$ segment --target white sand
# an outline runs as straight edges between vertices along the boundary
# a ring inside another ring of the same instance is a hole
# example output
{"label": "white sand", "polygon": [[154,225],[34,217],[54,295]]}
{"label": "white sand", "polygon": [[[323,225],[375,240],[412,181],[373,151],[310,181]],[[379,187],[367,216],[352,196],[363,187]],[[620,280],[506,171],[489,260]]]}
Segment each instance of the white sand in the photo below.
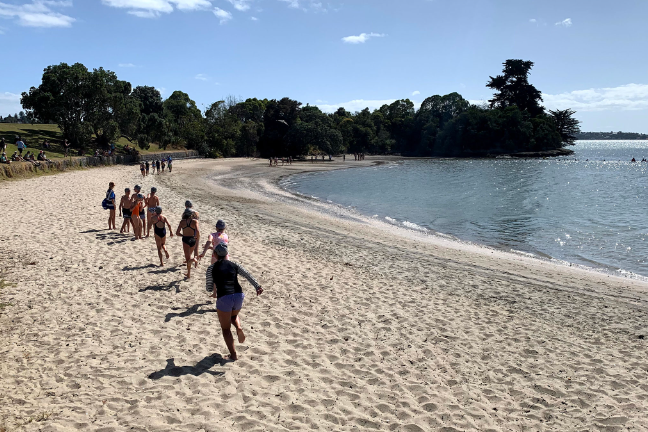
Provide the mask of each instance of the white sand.
{"label": "white sand", "polygon": [[[287,195],[273,184],[277,176],[313,168],[309,163],[269,169],[262,160],[176,161],[173,174],[140,179],[137,167],[109,167],[0,184],[0,264],[5,279],[16,284],[0,291],[0,303],[12,303],[0,312],[0,423],[10,431],[133,431],[310,430],[497,431],[648,430],[648,358],[644,336],[648,337],[648,286],[642,282],[612,277],[420,236],[350,217],[341,218],[317,211],[323,206]],[[203,239],[218,217],[228,221],[232,257],[253,273],[268,291],[256,299],[250,286],[243,283],[248,296],[241,317],[249,339],[239,349],[239,362],[223,363],[226,352],[214,308],[204,289],[205,260],[189,283],[183,280],[181,239],[170,239],[171,265],[160,269],[153,239],[135,242],[117,233],[105,231],[107,214],[99,207],[109,180],[117,183],[116,191],[140,182],[146,191],[156,185],[165,212],[175,229],[187,197],[201,213]]]}

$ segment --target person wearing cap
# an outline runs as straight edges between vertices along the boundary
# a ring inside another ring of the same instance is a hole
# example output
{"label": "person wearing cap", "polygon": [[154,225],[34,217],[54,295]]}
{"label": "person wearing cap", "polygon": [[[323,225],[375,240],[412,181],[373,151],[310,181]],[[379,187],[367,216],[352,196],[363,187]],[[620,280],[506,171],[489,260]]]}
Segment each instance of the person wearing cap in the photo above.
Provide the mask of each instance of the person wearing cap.
{"label": "person wearing cap", "polygon": [[[228,235],[224,232],[226,228],[226,223],[222,220],[218,220],[216,224],[216,232],[210,234],[204,247],[202,254],[197,258],[201,259],[205,256],[206,252],[210,249],[215,250],[216,246],[222,243],[229,245],[229,240]],[[213,251],[211,259],[211,264],[215,263],[217,259],[217,255]],[[229,254],[224,258],[229,260]]]}
{"label": "person wearing cap", "polygon": [[142,235],[144,230],[144,220],[137,215],[144,211],[144,196],[140,193],[135,194],[135,204],[132,208],[132,214],[131,221],[133,224],[135,239],[143,239]]}
{"label": "person wearing cap", "polygon": [[211,293],[211,297],[216,299],[216,308],[224,339],[230,354],[229,358],[233,361],[238,359],[231,330],[232,324],[236,329],[239,343],[243,343],[246,337],[241,326],[240,315],[245,295],[238,281],[238,275],[244,276],[254,287],[258,296],[262,294],[264,290],[261,286],[244,267],[235,262],[227,260],[228,252],[228,245],[221,243],[215,247],[216,261],[208,267],[206,274],[206,290]]}
{"label": "person wearing cap", "polygon": [[148,209],[146,238],[148,238],[150,234],[150,231],[152,223],[152,219],[155,215],[156,208],[160,206],[160,202],[158,196],[156,195],[157,189],[153,186],[150,193],[146,199],[146,205]]}
{"label": "person wearing cap", "polygon": [[121,233],[129,232],[130,230],[129,228],[132,223],[131,220],[131,213],[132,203],[130,195],[130,188],[125,188],[125,193],[121,198],[119,208],[120,215],[124,220],[120,232]]}
{"label": "person wearing cap", "polygon": [[173,237],[172,228],[165,216],[162,216],[162,208],[158,206],[155,209],[153,220],[154,235],[160,261],[160,266],[164,266],[164,263],[162,255],[163,250],[165,254],[168,261],[170,256],[165,246],[166,242],[166,238],[167,232],[166,228],[168,225],[170,237]]}
{"label": "person wearing cap", "polygon": [[[142,222],[142,224],[144,224],[146,220],[146,212],[144,204],[142,204],[142,205],[139,209],[139,213],[137,212],[132,212],[132,219],[136,219],[138,215]],[[141,186],[135,184],[134,188],[134,192],[132,196],[132,200],[133,204],[138,200],[138,196],[141,192]]]}
{"label": "person wearing cap", "polygon": [[191,268],[192,264],[197,263],[195,259],[191,257],[195,250],[197,243],[197,239],[199,236],[199,224],[198,220],[194,218],[194,213],[191,209],[186,209],[176,231],[176,236],[182,236],[182,244],[187,267],[186,279],[190,279]]}
{"label": "person wearing cap", "polygon": [[6,153],[4,152],[2,152],[2,155],[0,157],[0,163],[9,164],[12,162],[6,157]]}
{"label": "person wearing cap", "polygon": [[116,229],[115,222],[116,215],[115,214],[116,207],[115,198],[114,188],[115,184],[114,182],[109,182],[109,188],[106,194],[106,199],[107,201],[106,208],[109,209],[109,216],[108,221],[109,229]]}

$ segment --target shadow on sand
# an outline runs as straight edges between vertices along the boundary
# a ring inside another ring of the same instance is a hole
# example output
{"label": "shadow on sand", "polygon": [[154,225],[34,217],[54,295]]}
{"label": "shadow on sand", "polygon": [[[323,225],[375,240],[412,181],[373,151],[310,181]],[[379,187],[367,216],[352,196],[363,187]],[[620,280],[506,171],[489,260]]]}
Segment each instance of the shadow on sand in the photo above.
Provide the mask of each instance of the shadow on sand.
{"label": "shadow on sand", "polygon": [[150,285],[144,288],[139,289],[138,292],[155,291],[172,291],[175,287],[175,294],[180,292],[181,281],[173,281],[167,284]]}
{"label": "shadow on sand", "polygon": [[[208,302],[206,303],[196,304],[187,309],[185,312],[177,313],[169,313],[166,315],[165,322],[169,322],[172,319],[176,317],[180,317],[184,318],[193,315],[202,315],[208,313],[217,313],[216,309],[200,309],[201,306],[207,306],[212,305],[213,308],[213,303]],[[173,309],[178,309],[177,307]]]}
{"label": "shadow on sand", "polygon": [[223,376],[225,373],[221,371],[217,372],[209,370],[217,364],[221,366],[229,362],[219,354],[213,354],[203,359],[194,366],[176,366],[173,358],[167,360],[167,366],[163,369],[152,373],[147,377],[152,380],[158,380],[166,376],[175,377],[179,377],[185,375],[199,376],[205,373],[215,376]]}

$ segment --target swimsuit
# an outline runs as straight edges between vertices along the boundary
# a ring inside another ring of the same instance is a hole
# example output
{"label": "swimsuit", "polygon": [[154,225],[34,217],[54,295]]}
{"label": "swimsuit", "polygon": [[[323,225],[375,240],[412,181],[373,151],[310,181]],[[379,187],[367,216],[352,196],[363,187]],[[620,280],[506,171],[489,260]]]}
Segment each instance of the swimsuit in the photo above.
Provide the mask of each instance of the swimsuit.
{"label": "swimsuit", "polygon": [[162,238],[166,237],[166,227],[163,222],[163,226],[164,227],[160,228],[156,224],[160,222],[159,221],[154,224],[154,234],[159,237]]}
{"label": "swimsuit", "polygon": [[122,208],[123,218],[126,219],[130,219],[131,217],[131,209]]}
{"label": "swimsuit", "polygon": [[190,220],[185,228],[191,228],[194,232],[193,236],[187,236],[183,235],[182,240],[182,242],[190,246],[190,247],[194,247],[196,243],[195,230],[195,229],[191,227],[191,222]]}

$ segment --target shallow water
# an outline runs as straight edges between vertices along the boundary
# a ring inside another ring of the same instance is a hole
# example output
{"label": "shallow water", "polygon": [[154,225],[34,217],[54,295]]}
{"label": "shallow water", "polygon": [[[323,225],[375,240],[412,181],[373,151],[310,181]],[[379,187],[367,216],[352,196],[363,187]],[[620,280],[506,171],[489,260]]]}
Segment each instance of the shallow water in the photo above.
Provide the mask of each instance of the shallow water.
{"label": "shallow water", "polygon": [[353,208],[363,214],[415,229],[432,231],[506,250],[513,250],[611,271],[648,276],[648,163],[630,163],[631,158],[648,158],[648,141],[579,141],[573,148],[576,154],[568,158],[552,159],[452,159],[410,160],[368,168],[305,174],[291,177],[283,183],[288,189]]}

